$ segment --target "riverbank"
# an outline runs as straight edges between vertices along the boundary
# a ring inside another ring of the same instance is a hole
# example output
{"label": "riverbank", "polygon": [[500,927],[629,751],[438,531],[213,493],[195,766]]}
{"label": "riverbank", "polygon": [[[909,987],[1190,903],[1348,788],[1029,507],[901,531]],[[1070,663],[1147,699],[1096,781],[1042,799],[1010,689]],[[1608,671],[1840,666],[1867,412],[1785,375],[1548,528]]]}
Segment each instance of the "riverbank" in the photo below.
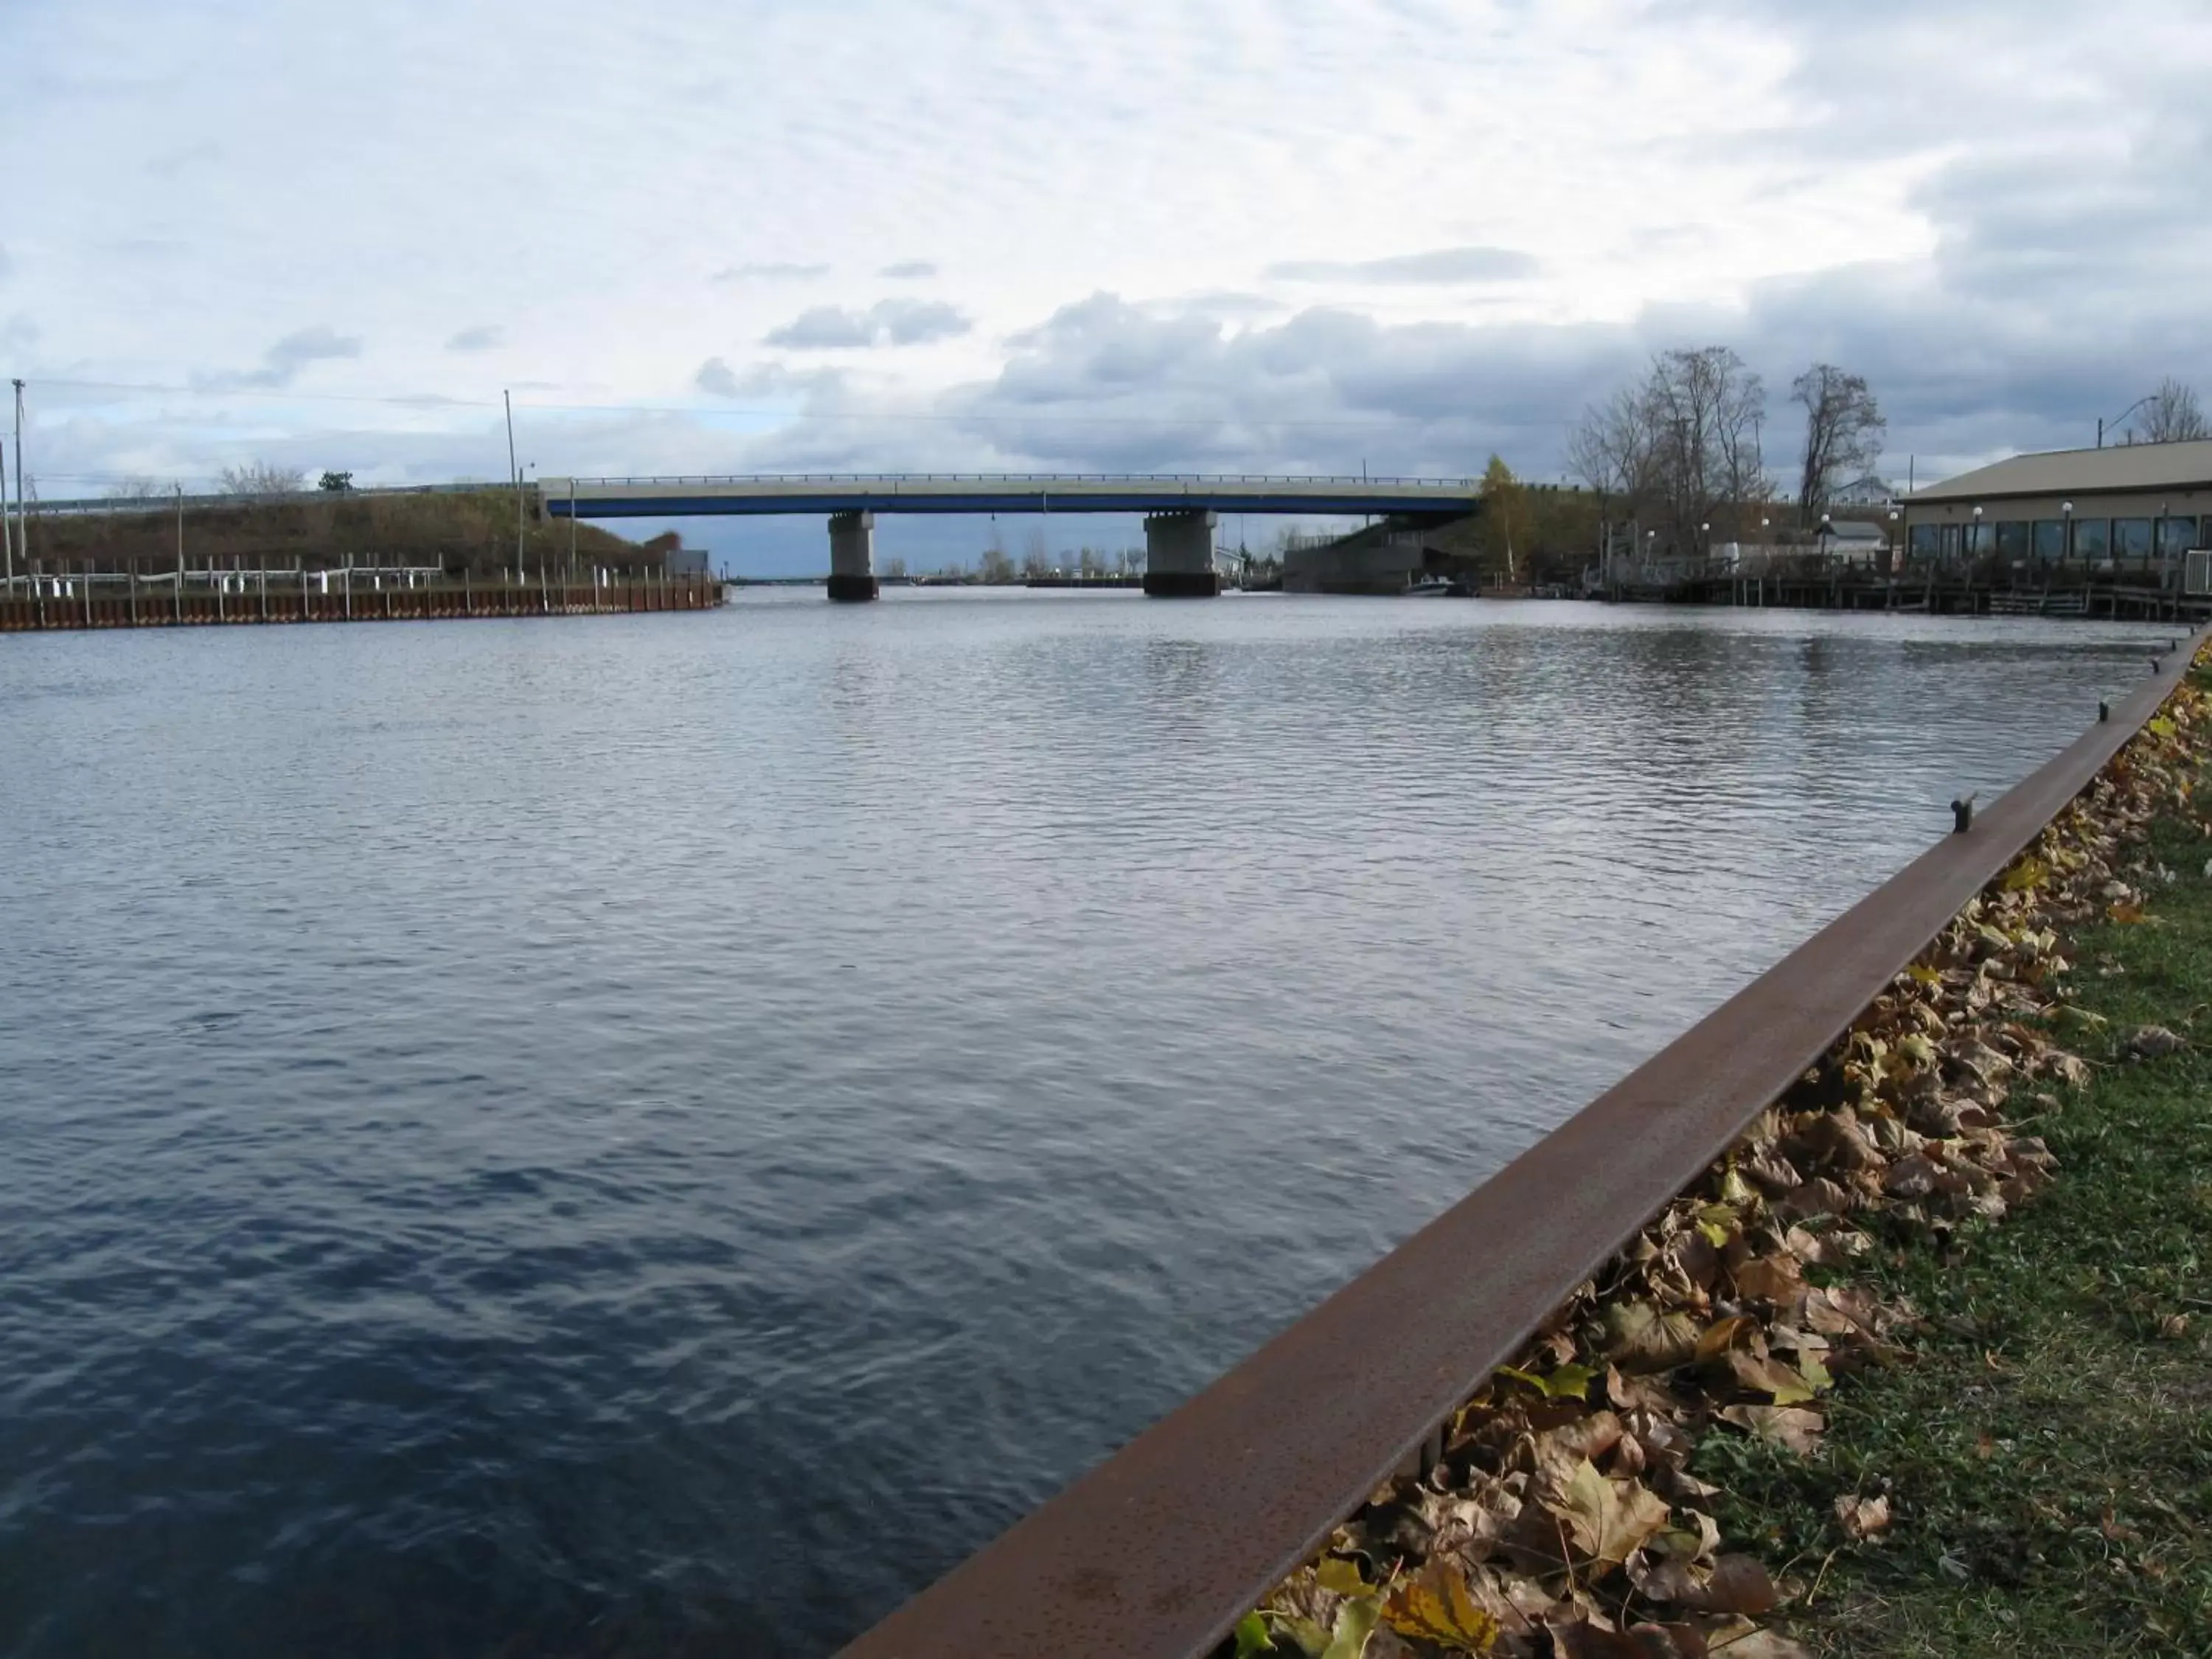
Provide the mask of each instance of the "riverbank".
{"label": "riverbank", "polygon": [[[2090,1061],[2058,1046],[2068,1036],[2112,1064],[2172,1046],[2129,1020],[2185,1021],[2212,951],[2146,925],[2150,895],[2177,890],[2166,865],[2206,848],[2188,805],[2212,709],[2200,674],[1870,1008],[1844,1040],[1722,1161],[1544,1324],[1540,1339],[1453,1419],[1427,1474],[1393,1482],[1240,1626],[1230,1650],[1386,1659],[1443,1653],[1785,1656],[1809,1652],[2106,1652],[2127,1635],[2155,1649],[2204,1636],[2208,1559],[2195,1540],[2207,1497],[2202,1346],[2158,1351],[2167,1364],[2115,1378],[2136,1343],[2185,1344],[2195,1262],[2185,1237],[2206,1190],[2189,1073],[2141,1072],[2142,1094],[2107,1097]],[[2063,1126],[2061,1150],[2094,1166],[2049,1220],[1999,1228],[2064,1167],[2046,1139]],[[2038,1403],[2075,1414],[2063,1436],[2037,1422]],[[2034,1363],[2038,1341],[2056,1344],[2063,1382]],[[2166,1149],[2164,1184],[2141,1184],[2141,1163]],[[2204,941],[2212,947],[2212,887],[2198,881]],[[1997,1267],[1978,1281],[1955,1271],[1978,1253]],[[2158,1403],[2145,1425],[2129,1408],[2139,1388]],[[2090,1308],[2109,1328],[2068,1341]],[[2095,975],[2108,1008],[2073,988]],[[2148,1443],[2161,1416],[2178,1437]]]}
{"label": "riverbank", "polygon": [[[1727,1470],[1707,1470],[1730,1494],[1718,1518],[1769,1557],[1817,1565],[1800,1613],[1800,1631],[1821,1653],[1879,1656],[2212,1652],[2212,1287],[2202,1260],[2212,1210],[2212,1060],[2200,1046],[2212,1001],[2212,848],[2202,821],[2174,813],[2154,823],[2142,854],[2156,874],[2142,915],[2079,933],[2066,1023],[2094,1076],[2089,1088],[2041,1093],[2022,1122],[2046,1141],[2061,1172],[2048,1193],[2002,1229],[1970,1229],[1940,1251],[1912,1251],[1874,1264],[1876,1294],[1921,1310],[1908,1364],[1869,1373],[1836,1397],[1825,1459],[1807,1462],[1746,1446]],[[1860,1540],[1838,1523],[1838,1507],[1865,1493],[1886,1497],[1893,1519],[1884,1534]]]}
{"label": "riverbank", "polygon": [[642,544],[595,525],[524,515],[520,523],[514,489],[487,486],[409,493],[333,491],[283,496],[118,501],[82,511],[42,510],[34,505],[26,518],[14,574],[67,578],[89,571],[160,577],[182,568],[189,573],[330,570],[347,564],[442,571],[485,580],[517,568],[609,571],[618,580],[638,580],[663,572],[671,537]]}

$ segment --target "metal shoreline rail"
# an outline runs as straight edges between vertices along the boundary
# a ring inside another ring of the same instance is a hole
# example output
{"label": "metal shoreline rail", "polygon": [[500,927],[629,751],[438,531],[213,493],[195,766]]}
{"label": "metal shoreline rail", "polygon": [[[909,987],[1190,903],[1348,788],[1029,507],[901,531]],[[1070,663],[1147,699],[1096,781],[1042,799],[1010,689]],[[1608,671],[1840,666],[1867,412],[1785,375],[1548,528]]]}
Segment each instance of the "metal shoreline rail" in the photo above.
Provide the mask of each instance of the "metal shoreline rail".
{"label": "metal shoreline rail", "polygon": [[1843,1034],[1899,973],[2084,789],[2179,684],[2208,628],[2160,657],[2148,680],[2059,754],[1856,904],[1476,1189],[1187,1402],[1152,1426],[842,1650],[854,1659],[1198,1659],[1393,1474],[1438,1455],[1443,1424],[1565,1299],[1706,1169]]}

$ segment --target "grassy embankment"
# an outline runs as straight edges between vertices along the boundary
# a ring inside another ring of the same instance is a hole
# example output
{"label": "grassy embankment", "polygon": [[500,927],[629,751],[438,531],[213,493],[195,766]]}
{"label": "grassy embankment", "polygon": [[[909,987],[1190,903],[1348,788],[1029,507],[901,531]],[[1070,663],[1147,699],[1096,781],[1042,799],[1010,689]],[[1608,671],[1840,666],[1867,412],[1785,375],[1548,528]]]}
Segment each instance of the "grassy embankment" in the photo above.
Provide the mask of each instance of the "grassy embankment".
{"label": "grassy embankment", "polygon": [[[312,569],[336,567],[350,556],[356,562],[432,567],[489,574],[515,564],[517,508],[513,490],[489,486],[482,491],[416,495],[331,495],[325,501],[252,501],[185,508],[183,549],[191,568],[292,568],[297,559]],[[178,550],[177,514],[155,501],[144,511],[87,517],[31,516],[27,550],[33,563],[54,570],[89,564],[101,571],[136,568],[150,574],[174,569]],[[657,544],[640,544],[586,523],[574,527],[579,562],[635,574],[659,569],[663,562]],[[527,524],[524,563],[558,568],[568,555],[570,531],[567,520],[531,519]]]}
{"label": "grassy embankment", "polygon": [[[1701,1449],[1699,1473],[1724,1487],[1722,1524],[1771,1560],[1795,1560],[1812,1582],[1796,1632],[1824,1652],[1872,1656],[2212,1654],[2212,837],[2204,821],[2169,814],[2153,825],[2147,854],[2172,879],[2153,881],[2142,922],[2087,929],[2072,940],[2074,1014],[2058,1021],[2096,1074],[2086,1090],[2045,1091],[2024,1127],[2044,1138],[2060,1166],[2050,1190],[2002,1224],[1966,1228],[1942,1251],[1897,1251],[1876,1267],[1881,1295],[1908,1299],[1926,1321],[1899,1363],[1863,1374],[1832,1396],[1824,1455],[1800,1460],[1752,1440],[1711,1440]],[[1844,1536],[1837,1503],[1874,1492],[1887,1496],[1893,1522],[1868,1542]]]}
{"label": "grassy embankment", "polygon": [[2191,1039],[2212,1005],[2212,837],[2194,790],[2212,757],[2212,676],[2199,672],[2081,797],[1880,996],[1846,1037],[1717,1164],[1552,1317],[1525,1353],[1459,1413],[1432,1474],[1393,1481],[1243,1623],[1224,1652],[1368,1659],[1480,1654],[1530,1659],[1782,1659],[1798,1655],[2212,1653],[2212,1369],[2199,1242],[2212,1215],[2212,1068]]}

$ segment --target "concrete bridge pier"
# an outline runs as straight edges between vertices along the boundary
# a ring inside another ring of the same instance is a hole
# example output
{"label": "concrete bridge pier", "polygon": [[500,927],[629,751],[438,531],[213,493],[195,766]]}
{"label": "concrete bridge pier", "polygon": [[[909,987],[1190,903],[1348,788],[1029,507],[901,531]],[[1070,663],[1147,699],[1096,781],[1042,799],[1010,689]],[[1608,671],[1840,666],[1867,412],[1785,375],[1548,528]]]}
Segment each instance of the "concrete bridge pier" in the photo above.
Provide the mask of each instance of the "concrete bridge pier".
{"label": "concrete bridge pier", "polygon": [[829,519],[831,560],[827,591],[831,601],[856,602],[876,599],[879,588],[872,567],[873,513],[866,511],[834,513]]}
{"label": "concrete bridge pier", "polygon": [[1149,597],[1212,597],[1219,592],[1219,581],[1212,557],[1217,513],[1208,508],[1158,513],[1145,519],[1147,555],[1143,591]]}

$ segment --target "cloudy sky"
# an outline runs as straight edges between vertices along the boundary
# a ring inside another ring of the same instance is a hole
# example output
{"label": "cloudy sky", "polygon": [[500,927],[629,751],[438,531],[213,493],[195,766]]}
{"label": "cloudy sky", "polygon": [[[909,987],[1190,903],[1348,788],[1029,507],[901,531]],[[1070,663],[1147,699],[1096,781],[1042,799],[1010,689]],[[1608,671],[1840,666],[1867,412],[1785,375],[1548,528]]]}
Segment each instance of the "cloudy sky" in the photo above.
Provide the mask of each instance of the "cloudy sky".
{"label": "cloudy sky", "polygon": [[264,0],[3,0],[0,368],[28,381],[30,463],[45,496],[100,494],[126,477],[195,483],[245,459],[352,469],[362,483],[506,477],[501,392],[514,392],[522,460],[546,475],[880,468],[1473,472],[1496,450],[1528,477],[1559,477],[1567,424],[1660,348],[1729,343],[1767,378],[1769,462],[1789,470],[1788,381],[1816,358],[1867,374],[1893,419],[1887,469],[1926,479],[2010,450],[2075,444],[2169,372],[2212,391],[2212,7],[2194,0],[663,0],[630,12],[562,0],[368,0],[344,7]]}

